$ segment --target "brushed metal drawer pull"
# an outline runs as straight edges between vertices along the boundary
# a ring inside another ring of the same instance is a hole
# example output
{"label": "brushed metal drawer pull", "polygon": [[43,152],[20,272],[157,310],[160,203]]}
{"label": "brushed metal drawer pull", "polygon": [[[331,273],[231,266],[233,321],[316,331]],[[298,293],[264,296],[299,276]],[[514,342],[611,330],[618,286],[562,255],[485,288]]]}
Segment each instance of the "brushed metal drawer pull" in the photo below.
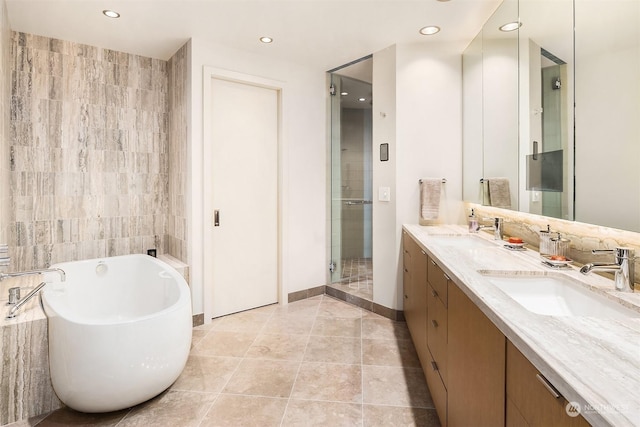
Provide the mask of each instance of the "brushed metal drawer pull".
{"label": "brushed metal drawer pull", "polygon": [[550,393],[554,398],[558,399],[562,396],[561,395],[558,391],[545,377],[538,373],[539,374],[536,374],[537,379],[539,380]]}
{"label": "brushed metal drawer pull", "polygon": [[433,297],[437,297],[438,295],[438,294],[435,290],[431,289],[431,293]]}
{"label": "brushed metal drawer pull", "polygon": [[434,361],[429,362],[431,363],[431,368],[432,366],[433,371],[438,371],[438,366],[436,362]]}
{"label": "brushed metal drawer pull", "polygon": [[430,260],[431,264],[435,266],[437,266],[437,264],[432,260]]}
{"label": "brushed metal drawer pull", "polygon": [[437,321],[434,319],[432,319],[431,322],[432,326],[436,328],[439,326]]}
{"label": "brushed metal drawer pull", "polygon": [[423,250],[421,250],[421,253],[424,255],[426,255],[426,252]]}
{"label": "brushed metal drawer pull", "polygon": [[451,281],[450,277],[445,273],[443,273],[444,276],[447,281]]}

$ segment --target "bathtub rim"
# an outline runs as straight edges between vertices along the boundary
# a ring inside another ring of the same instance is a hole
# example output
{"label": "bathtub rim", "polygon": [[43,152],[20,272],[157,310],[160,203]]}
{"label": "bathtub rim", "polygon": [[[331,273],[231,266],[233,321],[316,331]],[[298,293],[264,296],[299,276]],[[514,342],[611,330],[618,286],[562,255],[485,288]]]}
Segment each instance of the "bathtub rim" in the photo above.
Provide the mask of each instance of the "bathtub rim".
{"label": "bathtub rim", "polygon": [[65,283],[61,281],[49,282],[42,290],[39,296],[40,306],[46,318],[57,316],[68,322],[79,325],[102,326],[124,325],[153,318],[176,311],[181,310],[184,305],[188,306],[192,314],[191,301],[191,293],[189,285],[181,274],[177,270],[167,263],[154,257],[142,254],[130,254],[110,257],[104,257],[82,260],[61,262],[52,265],[51,268],[62,268],[64,271],[64,265],[75,263],[85,263],[89,264],[94,263],[121,258],[138,258],[144,260],[144,262],[151,262],[161,267],[173,277],[178,288],[178,297],[175,302],[161,310],[156,311],[148,314],[126,318],[107,320],[98,318],[97,320],[86,316],[78,316],[62,314],[46,299],[48,293],[59,291],[54,287],[64,288]]}

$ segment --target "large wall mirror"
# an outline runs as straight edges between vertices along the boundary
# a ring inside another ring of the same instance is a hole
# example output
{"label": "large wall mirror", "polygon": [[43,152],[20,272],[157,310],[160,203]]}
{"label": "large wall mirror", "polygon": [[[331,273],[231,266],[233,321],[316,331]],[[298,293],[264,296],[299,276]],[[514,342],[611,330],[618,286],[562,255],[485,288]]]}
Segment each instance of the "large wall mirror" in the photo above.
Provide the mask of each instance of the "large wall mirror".
{"label": "large wall mirror", "polygon": [[[516,209],[521,211],[640,232],[640,78],[640,1],[621,0],[505,0],[463,54],[464,132],[464,197],[466,201]],[[499,206],[491,197],[491,179],[508,183],[511,194],[511,206]],[[517,30],[500,34],[499,26],[515,21]]]}
{"label": "large wall mirror", "polygon": [[[484,25],[482,30],[465,51],[463,57],[463,90],[464,96],[463,109],[463,133],[464,137],[463,158],[463,196],[465,200],[510,209],[518,209],[518,33],[517,29],[518,15],[518,0],[505,0]],[[501,191],[491,196],[489,186],[494,184],[494,180],[500,179]],[[515,30],[507,31],[500,30],[503,25],[516,22]]]}

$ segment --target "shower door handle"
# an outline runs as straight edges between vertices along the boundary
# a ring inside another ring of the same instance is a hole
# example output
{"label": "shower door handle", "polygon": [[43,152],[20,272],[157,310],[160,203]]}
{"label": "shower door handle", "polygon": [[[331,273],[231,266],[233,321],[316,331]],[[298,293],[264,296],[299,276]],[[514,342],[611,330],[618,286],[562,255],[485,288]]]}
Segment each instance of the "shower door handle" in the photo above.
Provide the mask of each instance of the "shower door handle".
{"label": "shower door handle", "polygon": [[214,210],[214,227],[219,227],[220,223],[220,217],[219,210]]}

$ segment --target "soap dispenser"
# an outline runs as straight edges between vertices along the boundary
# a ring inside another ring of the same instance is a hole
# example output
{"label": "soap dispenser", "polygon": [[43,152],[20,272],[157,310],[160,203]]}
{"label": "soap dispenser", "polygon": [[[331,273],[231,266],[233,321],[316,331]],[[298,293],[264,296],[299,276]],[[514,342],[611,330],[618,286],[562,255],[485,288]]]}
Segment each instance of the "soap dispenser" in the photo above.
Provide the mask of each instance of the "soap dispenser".
{"label": "soap dispenser", "polygon": [[469,232],[472,233],[477,233],[478,229],[478,223],[477,219],[475,215],[474,209],[471,209],[471,213],[468,218],[468,224]]}

